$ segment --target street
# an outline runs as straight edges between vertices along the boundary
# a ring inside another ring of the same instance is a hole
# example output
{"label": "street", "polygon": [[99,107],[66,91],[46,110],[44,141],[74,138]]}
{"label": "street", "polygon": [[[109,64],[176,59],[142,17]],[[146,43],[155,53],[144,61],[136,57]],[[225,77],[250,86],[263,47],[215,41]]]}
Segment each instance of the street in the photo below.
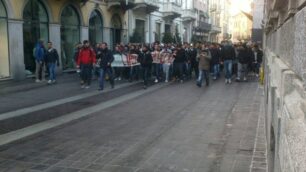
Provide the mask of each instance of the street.
{"label": "street", "polygon": [[[47,107],[28,113],[28,117],[35,116],[35,124],[39,124],[44,120],[42,127],[56,123],[48,123],[49,118],[60,118],[58,126],[48,128],[22,140],[11,143],[0,148],[0,172],[37,172],[41,171],[48,172],[248,172],[254,158],[253,152],[256,138],[262,93],[261,89],[257,82],[224,84],[223,79],[214,82],[208,87],[197,88],[194,82],[162,84],[151,85],[147,90],[143,90],[140,82],[108,92],[98,94],[94,87],[86,93],[95,92],[89,96],[61,104]],[[66,88],[48,100],[58,100],[84,93]],[[22,125],[16,128],[2,128],[0,132],[3,134],[26,127]],[[70,121],[62,122],[65,115],[72,116],[76,114],[80,116]],[[31,102],[27,102],[22,105],[17,103],[15,107],[22,108],[31,107]],[[1,108],[1,113],[12,111],[13,107]],[[42,120],[36,117],[43,114],[49,114],[47,118]],[[37,105],[37,100],[33,100],[32,106]],[[40,103],[49,102],[42,99]],[[48,87],[40,89],[51,89]]]}

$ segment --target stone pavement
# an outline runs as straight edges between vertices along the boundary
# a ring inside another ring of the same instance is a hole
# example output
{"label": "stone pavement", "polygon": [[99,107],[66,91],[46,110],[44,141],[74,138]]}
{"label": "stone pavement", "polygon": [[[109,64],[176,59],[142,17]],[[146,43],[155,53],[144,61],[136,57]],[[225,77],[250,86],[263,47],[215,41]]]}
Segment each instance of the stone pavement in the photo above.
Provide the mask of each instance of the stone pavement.
{"label": "stone pavement", "polygon": [[193,82],[181,84],[174,83],[151,92],[145,92],[139,96],[108,108],[93,113],[88,117],[67,124],[18,143],[9,145],[0,151],[0,171],[7,172],[12,171],[37,172],[41,171],[50,172],[130,172],[243,172],[250,171],[250,167],[254,167],[254,163],[257,157],[253,155],[255,142],[259,140],[257,129],[260,112],[261,90],[256,83],[234,83],[230,85],[224,85],[223,81],[216,81],[209,87],[197,88]]}

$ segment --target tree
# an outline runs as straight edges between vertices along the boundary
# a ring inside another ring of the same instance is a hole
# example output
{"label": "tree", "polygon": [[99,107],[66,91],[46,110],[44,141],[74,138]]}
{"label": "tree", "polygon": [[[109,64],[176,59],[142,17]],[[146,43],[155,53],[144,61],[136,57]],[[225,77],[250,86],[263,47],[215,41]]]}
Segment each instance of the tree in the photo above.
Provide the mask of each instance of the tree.
{"label": "tree", "polygon": [[181,36],[180,38],[180,33],[178,31],[178,25],[176,25],[175,33],[174,38],[173,38],[175,43],[181,43],[182,41]]}
{"label": "tree", "polygon": [[133,43],[141,43],[142,39],[139,33],[135,30],[134,30],[133,34],[130,38],[130,42]]}
{"label": "tree", "polygon": [[168,44],[169,43],[173,43],[173,38],[171,33],[170,32],[166,32],[165,34],[164,32],[164,35],[162,39],[162,42]]}

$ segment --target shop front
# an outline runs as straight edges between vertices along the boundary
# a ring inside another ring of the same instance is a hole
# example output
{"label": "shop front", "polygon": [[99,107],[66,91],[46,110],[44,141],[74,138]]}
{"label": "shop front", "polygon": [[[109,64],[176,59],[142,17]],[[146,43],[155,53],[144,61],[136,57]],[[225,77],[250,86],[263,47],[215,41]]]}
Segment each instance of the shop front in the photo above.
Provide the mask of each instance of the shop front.
{"label": "shop front", "polygon": [[72,5],[67,5],[63,10],[61,14],[61,57],[63,70],[73,69],[75,67],[74,64],[74,56],[75,46],[79,41],[80,43],[80,18],[77,11]]}
{"label": "shop front", "polygon": [[24,22],[23,25],[24,55],[24,62],[25,66],[26,74],[33,74],[35,71],[35,59],[33,54],[35,46],[38,42],[39,41],[43,41],[45,46],[49,39],[49,22],[48,15],[46,9],[40,0],[31,0],[29,1],[28,1],[24,9],[23,14],[23,18]]}

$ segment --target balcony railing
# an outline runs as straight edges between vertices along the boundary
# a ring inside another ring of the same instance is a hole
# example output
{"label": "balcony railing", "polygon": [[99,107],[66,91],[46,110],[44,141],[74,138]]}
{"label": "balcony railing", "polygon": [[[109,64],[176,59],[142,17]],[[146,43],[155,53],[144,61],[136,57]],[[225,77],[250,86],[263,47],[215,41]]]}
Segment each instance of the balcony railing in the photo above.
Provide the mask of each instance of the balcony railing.
{"label": "balcony railing", "polygon": [[212,27],[212,25],[208,23],[203,21],[199,21],[198,29],[202,31],[210,31]]}
{"label": "balcony railing", "polygon": [[186,9],[183,11],[182,18],[184,21],[189,21],[196,20],[196,12],[194,10],[188,9]]}
{"label": "balcony railing", "polygon": [[163,3],[163,6],[162,11],[164,15],[164,17],[168,17],[175,18],[180,17],[182,14],[182,10],[181,5],[171,2],[165,2],[167,3]]}
{"label": "balcony railing", "polygon": [[211,30],[213,32],[217,33],[221,33],[222,30],[220,26],[214,25],[212,25]]}
{"label": "balcony railing", "polygon": [[150,13],[159,9],[159,0],[134,0],[134,2],[136,6],[134,9],[142,9],[146,10],[146,12]]}
{"label": "balcony railing", "polygon": [[122,8],[122,7],[126,10],[133,8],[135,5],[134,1],[136,0],[129,0],[127,1],[128,3],[127,2],[126,4],[126,0],[109,0],[107,1],[108,7],[109,8],[118,7]]}

